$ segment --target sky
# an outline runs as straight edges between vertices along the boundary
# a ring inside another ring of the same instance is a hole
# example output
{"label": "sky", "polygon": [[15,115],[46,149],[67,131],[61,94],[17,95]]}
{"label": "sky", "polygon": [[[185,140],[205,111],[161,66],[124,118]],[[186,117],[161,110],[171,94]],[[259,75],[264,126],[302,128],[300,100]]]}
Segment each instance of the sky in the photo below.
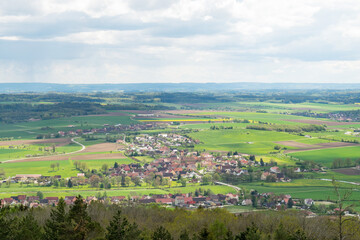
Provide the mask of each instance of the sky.
{"label": "sky", "polygon": [[201,82],[241,82],[360,83],[360,0],[176,0],[0,0],[0,82],[13,82],[84,83]]}

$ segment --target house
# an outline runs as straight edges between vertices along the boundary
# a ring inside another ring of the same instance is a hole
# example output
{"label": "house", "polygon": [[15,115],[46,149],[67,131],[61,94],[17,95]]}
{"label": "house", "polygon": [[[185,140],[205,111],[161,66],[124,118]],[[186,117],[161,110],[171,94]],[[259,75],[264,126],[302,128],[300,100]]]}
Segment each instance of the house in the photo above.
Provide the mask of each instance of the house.
{"label": "house", "polygon": [[40,201],[40,200],[39,196],[28,196],[27,199],[28,202],[31,202]]}
{"label": "house", "polygon": [[206,198],[204,197],[194,197],[193,200],[195,203],[201,203],[206,201]]}
{"label": "house", "polygon": [[184,197],[180,196],[178,196],[176,197],[174,202],[175,206],[180,206],[185,204],[185,200]]}
{"label": "house", "polygon": [[59,200],[59,198],[57,197],[47,197],[45,198],[48,202],[48,204],[57,204]]}
{"label": "house", "polygon": [[74,202],[75,202],[76,198],[75,196],[65,196],[64,202],[65,200],[66,204],[70,205],[71,204]]}
{"label": "house", "polygon": [[269,172],[263,172],[261,176],[261,180],[264,181],[265,181],[268,176],[272,174]]}
{"label": "house", "polygon": [[159,198],[155,199],[156,203],[165,204],[172,205],[173,201],[173,199],[169,198]]}
{"label": "house", "polygon": [[315,204],[313,200],[311,199],[305,199],[304,201],[305,205],[310,206]]}
{"label": "house", "polygon": [[28,178],[35,179],[40,178],[43,176],[40,174],[16,174],[15,178],[24,179],[30,179]]}
{"label": "house", "polygon": [[140,198],[139,203],[144,204],[155,203],[156,202],[155,199],[141,199]]}
{"label": "house", "polygon": [[115,196],[111,197],[111,202],[116,203],[120,202],[125,200],[127,198],[124,196]]}
{"label": "house", "polygon": [[270,172],[275,173],[276,173],[276,174],[281,172],[279,167],[275,166],[277,167],[272,167],[270,168]]}
{"label": "house", "polygon": [[251,199],[244,199],[241,204],[243,206],[247,206],[252,205],[252,203]]}

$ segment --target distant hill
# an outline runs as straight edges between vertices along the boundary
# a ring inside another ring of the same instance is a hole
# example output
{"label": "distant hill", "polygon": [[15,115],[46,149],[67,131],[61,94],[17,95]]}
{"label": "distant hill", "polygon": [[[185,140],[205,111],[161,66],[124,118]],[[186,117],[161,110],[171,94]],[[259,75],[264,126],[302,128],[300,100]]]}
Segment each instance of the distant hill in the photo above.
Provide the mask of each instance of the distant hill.
{"label": "distant hill", "polygon": [[240,82],[235,83],[145,83],[123,84],[64,84],[42,83],[0,83],[0,93],[33,92],[101,92],[118,92],[122,91],[127,92],[173,92],[216,91],[226,91],[249,90],[299,90],[324,89],[333,90],[360,89],[360,84],[345,84],[323,83],[262,83]]}

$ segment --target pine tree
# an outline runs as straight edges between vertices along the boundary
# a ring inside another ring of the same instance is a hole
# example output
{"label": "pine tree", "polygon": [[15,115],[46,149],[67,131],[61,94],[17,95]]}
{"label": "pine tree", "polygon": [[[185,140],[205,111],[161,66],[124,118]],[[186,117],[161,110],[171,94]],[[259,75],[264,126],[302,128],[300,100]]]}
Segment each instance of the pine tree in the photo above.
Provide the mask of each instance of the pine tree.
{"label": "pine tree", "polygon": [[16,239],[39,240],[41,239],[41,229],[37,222],[34,218],[32,212],[29,212],[28,214],[19,221],[20,220],[15,220],[15,224],[11,226],[10,232],[7,238],[4,238],[9,240]]}
{"label": "pine tree", "polygon": [[264,166],[264,162],[262,158],[260,160],[260,165],[263,166]]}
{"label": "pine tree", "polygon": [[207,228],[208,227],[204,227],[204,229],[203,227],[198,235],[198,240],[211,240],[213,239],[210,234],[210,233]]}
{"label": "pine tree", "polygon": [[240,233],[240,235],[237,235],[235,239],[242,240],[260,240],[261,238],[261,233],[257,227],[256,227],[253,222],[252,226],[247,228],[245,232]]}
{"label": "pine tree", "polygon": [[187,230],[186,229],[182,231],[179,237],[179,240],[190,240],[190,237]]}
{"label": "pine tree", "polygon": [[173,239],[170,233],[162,226],[159,227],[154,231],[152,236],[152,240],[173,240]]}
{"label": "pine tree", "polygon": [[232,232],[229,228],[226,233],[226,235],[224,239],[225,240],[234,240],[234,237]]}
{"label": "pine tree", "polygon": [[106,239],[109,240],[135,240],[140,239],[140,236],[141,232],[136,224],[136,223],[131,224],[129,223],[127,218],[121,216],[121,210],[120,210],[114,215],[113,219],[107,229]]}
{"label": "pine tree", "polygon": [[122,175],[121,180],[121,186],[124,187],[126,186],[125,177],[126,176]]}
{"label": "pine tree", "polygon": [[48,240],[64,240],[68,239],[69,229],[70,224],[65,208],[66,204],[63,198],[60,198],[60,199],[56,208],[52,209],[51,214],[50,212],[50,217],[45,224],[44,229],[45,231],[43,239]]}
{"label": "pine tree", "polygon": [[290,199],[289,199],[287,204],[288,208],[292,208],[294,204],[293,200],[292,199],[291,197]]}
{"label": "pine tree", "polygon": [[71,234],[69,234],[69,240],[73,239],[76,240],[82,240],[87,239],[88,236],[91,231],[95,229],[95,224],[91,219],[86,210],[87,210],[87,204],[85,203],[83,198],[79,195],[76,199],[73,206],[71,207],[69,212],[69,216],[71,223]]}
{"label": "pine tree", "polygon": [[69,188],[72,188],[73,186],[73,184],[70,178],[68,181],[68,184],[67,184]]}

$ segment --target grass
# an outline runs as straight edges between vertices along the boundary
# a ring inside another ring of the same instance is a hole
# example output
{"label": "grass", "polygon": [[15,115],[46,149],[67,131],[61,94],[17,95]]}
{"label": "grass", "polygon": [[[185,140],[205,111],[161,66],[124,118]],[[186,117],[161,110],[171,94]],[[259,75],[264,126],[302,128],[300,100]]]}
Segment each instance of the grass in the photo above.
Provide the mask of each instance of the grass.
{"label": "grass", "polygon": [[[11,124],[1,124],[0,129],[0,137],[12,137],[26,139],[31,139],[35,138],[38,134],[46,134],[51,133],[55,134],[59,131],[66,131],[80,129],[98,128],[103,126],[105,124],[115,125],[116,124],[134,124],[139,122],[132,120],[130,116],[78,116],[76,117],[71,117],[55,119],[35,121],[33,122],[27,122]],[[47,130],[41,130],[42,127],[49,127],[53,129]],[[73,128],[67,127],[70,125],[76,126]]]}
{"label": "grass", "polygon": [[[39,144],[33,145],[15,145],[11,146],[16,148],[9,148],[9,146],[1,146],[0,149],[0,161],[15,159],[20,159],[25,158],[29,155],[50,155],[50,152],[44,151],[45,146],[46,147],[51,150],[51,145],[49,144],[45,144],[37,145]],[[74,143],[70,143],[70,144],[64,146],[58,147],[56,147],[55,152],[56,150],[55,154],[60,154],[72,152],[82,149],[79,145]]]}
{"label": "grass", "polygon": [[275,141],[280,141],[299,140],[305,138],[300,136],[294,135],[288,133],[280,132],[264,131],[245,129],[230,129],[226,130],[205,130],[188,134],[194,139],[199,139],[202,143],[195,146],[196,148],[200,150],[204,149],[212,151],[237,151],[241,153],[254,154],[258,155],[267,154],[270,152],[274,151]]}
{"label": "grass", "polygon": [[213,115],[238,119],[244,119],[251,120],[257,122],[259,121],[272,123],[292,125],[299,125],[303,123],[290,122],[285,120],[298,119],[312,119],[314,118],[310,118],[298,116],[283,114],[266,113],[246,112],[202,112],[200,113],[189,114],[189,115],[200,116],[206,115],[207,116],[213,116]]}
{"label": "grass", "polygon": [[339,158],[344,159],[349,158],[353,160],[355,160],[359,159],[360,155],[360,146],[356,146],[352,147],[346,147],[327,149],[322,149],[299,152],[291,153],[288,155],[298,158],[302,160],[307,160],[314,161],[318,163],[320,163],[328,167],[331,167],[332,163],[334,160]]}
{"label": "grass", "polygon": [[[43,161],[21,162],[14,162],[4,163],[0,165],[0,168],[3,168],[7,177],[10,176],[14,176],[17,174],[41,174],[45,176],[49,176],[60,175],[64,178],[75,176],[78,172],[73,165],[73,161],[70,159],[65,161]],[[80,162],[86,162],[89,169],[100,169],[103,164],[107,164],[108,166],[112,166],[116,162],[119,164],[128,164],[134,162],[133,160],[126,158],[128,159],[122,159],[100,160],[80,160]],[[60,163],[59,171],[56,167],[54,171],[49,167],[53,163]]]}
{"label": "grass", "polygon": [[[336,198],[333,186],[332,186],[331,182],[324,181],[313,179],[298,179],[300,180],[295,180],[289,183],[259,183],[261,182],[253,183],[245,183],[238,186],[243,187],[248,191],[254,189],[261,193],[271,192],[278,195],[281,194],[290,194],[294,198],[302,198],[300,199],[310,198],[317,201],[323,200],[325,201],[329,199],[335,202]],[[348,190],[353,190],[350,200],[359,205],[360,194],[360,190],[359,186],[352,185],[348,184],[341,184],[341,192],[343,193]]]}
{"label": "grass", "polygon": [[174,187],[170,188],[166,187],[158,188],[145,188],[144,186],[138,187],[114,187],[111,189],[102,189],[92,188],[88,186],[78,186],[71,188],[57,187],[59,188],[51,187],[44,187],[34,186],[30,184],[29,186],[23,185],[21,188],[20,184],[11,184],[10,187],[6,187],[3,185],[0,189],[0,198],[13,196],[21,194],[34,195],[39,191],[43,192],[45,197],[52,196],[56,196],[61,197],[79,195],[79,194],[85,197],[88,196],[96,196],[99,192],[102,193],[106,192],[107,196],[117,196],[140,195],[165,194],[174,193],[187,193],[194,192],[196,189],[201,188],[205,190],[211,189],[215,194],[235,193],[235,189],[225,186],[219,186],[215,185],[201,186],[198,184],[194,184],[194,186],[180,187]]}

